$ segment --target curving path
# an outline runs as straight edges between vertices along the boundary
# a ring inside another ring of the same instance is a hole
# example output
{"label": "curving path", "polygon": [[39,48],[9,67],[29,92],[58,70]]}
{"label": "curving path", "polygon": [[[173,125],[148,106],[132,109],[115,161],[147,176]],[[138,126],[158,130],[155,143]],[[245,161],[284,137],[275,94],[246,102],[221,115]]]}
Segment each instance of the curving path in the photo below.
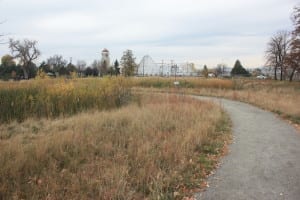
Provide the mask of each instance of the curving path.
{"label": "curving path", "polygon": [[244,103],[229,100],[203,97],[194,97],[201,99],[213,100],[221,104],[230,115],[233,123],[233,144],[230,145],[230,153],[221,160],[221,167],[216,171],[215,175],[211,176],[208,181],[210,187],[206,191],[196,194],[195,198],[199,200],[205,199],[220,200],[245,200],[243,199],[272,200],[280,199],[289,200],[300,200],[300,135],[295,128],[278,118],[272,113]]}

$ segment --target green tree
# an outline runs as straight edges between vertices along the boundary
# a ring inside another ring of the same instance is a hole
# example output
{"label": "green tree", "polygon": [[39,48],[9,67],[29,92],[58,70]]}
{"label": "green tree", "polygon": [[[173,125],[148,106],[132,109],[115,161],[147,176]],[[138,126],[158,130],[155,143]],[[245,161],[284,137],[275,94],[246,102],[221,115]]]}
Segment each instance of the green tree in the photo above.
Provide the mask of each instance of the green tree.
{"label": "green tree", "polygon": [[14,60],[13,56],[7,54],[3,56],[2,56],[1,60],[2,66],[6,67],[15,66],[16,66],[16,64]]}
{"label": "green tree", "polygon": [[123,54],[122,58],[121,59],[121,64],[123,67],[123,74],[126,76],[133,76],[137,67],[137,64],[135,62],[135,57],[133,55],[132,50],[126,50]]}
{"label": "green tree", "polygon": [[114,69],[116,77],[117,76],[120,74],[120,69],[118,60],[115,60],[114,65]]}
{"label": "green tree", "polygon": [[68,74],[71,74],[72,72],[76,72],[77,70],[76,66],[70,62],[66,67],[66,68],[68,72]]}
{"label": "green tree", "polygon": [[244,68],[239,60],[237,60],[234,65],[233,70],[232,68],[231,75],[234,76],[249,76],[249,72]]}
{"label": "green tree", "polygon": [[53,70],[51,70],[50,66],[44,61],[40,64],[39,69],[40,70],[46,73],[51,72],[49,73],[54,73]]}
{"label": "green tree", "polygon": [[204,65],[202,72],[201,72],[204,77],[207,78],[208,78],[208,69],[206,65]]}
{"label": "green tree", "polygon": [[[6,79],[12,78],[16,78],[16,73],[17,69],[16,68],[16,64],[13,57],[12,56],[7,54],[8,55],[5,55],[1,58],[0,73],[1,78]],[[14,74],[14,77],[11,75]]]}

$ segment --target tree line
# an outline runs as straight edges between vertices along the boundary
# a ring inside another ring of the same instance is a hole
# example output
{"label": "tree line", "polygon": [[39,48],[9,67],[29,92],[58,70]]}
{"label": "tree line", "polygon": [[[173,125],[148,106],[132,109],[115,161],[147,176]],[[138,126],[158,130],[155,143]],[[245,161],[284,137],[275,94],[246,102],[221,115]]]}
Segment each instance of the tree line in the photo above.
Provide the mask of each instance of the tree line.
{"label": "tree line", "polygon": [[[99,60],[95,60],[88,66],[84,60],[78,60],[76,64],[72,64],[71,59],[69,62],[60,55],[55,55],[51,56],[43,62],[38,66],[34,62],[40,57],[41,53],[37,46],[37,41],[25,39],[23,40],[18,40],[10,39],[8,43],[11,54],[4,55],[1,59],[0,72],[0,79],[26,79],[35,78],[37,75],[42,77],[47,76],[57,77],[58,76],[71,76],[75,75],[79,77],[94,76],[117,76],[121,74],[125,76],[130,76],[134,75],[137,65],[135,61],[135,58],[131,50],[126,50],[121,58],[120,63],[116,59],[112,64],[103,63]],[[120,64],[122,67],[121,69]]]}
{"label": "tree line", "polygon": [[267,45],[266,54],[267,63],[265,64],[273,70],[274,74],[274,80],[284,80],[288,79],[289,81],[293,81],[295,73],[300,73],[300,5],[295,7],[291,17],[293,24],[293,30],[289,31],[285,30],[279,31],[273,36],[271,38]]}

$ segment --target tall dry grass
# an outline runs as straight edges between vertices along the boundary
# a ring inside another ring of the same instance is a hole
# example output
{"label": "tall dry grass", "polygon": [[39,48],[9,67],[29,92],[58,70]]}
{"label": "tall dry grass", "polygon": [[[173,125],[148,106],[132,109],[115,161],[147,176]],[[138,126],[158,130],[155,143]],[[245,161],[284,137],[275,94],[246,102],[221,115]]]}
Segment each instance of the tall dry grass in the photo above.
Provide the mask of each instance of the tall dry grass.
{"label": "tall dry grass", "polygon": [[[230,89],[234,88],[234,82],[230,80],[226,79],[209,79],[199,78],[181,77],[177,77],[176,80],[180,82],[180,85],[177,87],[188,88],[209,88],[226,89]],[[150,88],[148,87],[159,88],[170,88],[174,87],[174,84],[175,78],[173,77],[166,78],[158,77],[134,77],[136,78],[132,78],[132,85],[135,87],[143,87]]]}
{"label": "tall dry grass", "polygon": [[260,107],[267,110],[277,113],[283,117],[288,119],[297,124],[300,124],[300,107],[298,106],[300,101],[300,82],[291,83],[287,82],[269,81],[254,81],[256,80],[248,81],[243,80],[236,83],[237,89],[233,90],[219,90],[204,88],[198,90],[190,91],[193,93],[203,95],[211,96],[224,97],[229,99],[236,100],[252,104]]}
{"label": "tall dry grass", "polygon": [[[152,87],[150,90],[149,87],[142,87],[144,84],[136,84],[135,91],[152,92],[182,93],[200,95],[222,97],[252,104],[276,113],[288,119],[297,124],[300,124],[300,109],[299,105],[300,97],[300,82],[285,82],[269,80],[234,79],[230,80],[214,79],[198,79],[192,78],[190,82],[197,82],[198,87],[185,87],[185,84],[179,84],[182,86],[175,88],[174,86],[162,87]],[[170,79],[165,79],[166,83]],[[153,77],[150,82],[155,80]],[[184,79],[189,82],[188,78]],[[142,79],[141,82],[146,81]],[[161,83],[161,80],[157,81]],[[219,86],[215,85],[222,84]]]}
{"label": "tall dry grass", "polygon": [[13,121],[14,120],[22,121],[29,117],[42,117],[51,118],[61,116],[68,116],[89,109],[106,109],[118,107],[126,103],[129,99],[131,95],[130,90],[129,81],[120,77],[118,78],[92,79],[47,79],[16,82],[0,82],[0,123]]}
{"label": "tall dry grass", "polygon": [[199,188],[202,180],[214,166],[217,156],[222,150],[224,141],[228,139],[229,122],[221,108],[211,103],[175,96],[148,95],[141,97],[140,103],[126,106],[116,110],[87,112],[66,118],[59,118],[51,120],[45,119],[36,120],[28,119],[21,123],[14,122],[0,126],[0,199],[157,199],[181,199],[191,188]]}

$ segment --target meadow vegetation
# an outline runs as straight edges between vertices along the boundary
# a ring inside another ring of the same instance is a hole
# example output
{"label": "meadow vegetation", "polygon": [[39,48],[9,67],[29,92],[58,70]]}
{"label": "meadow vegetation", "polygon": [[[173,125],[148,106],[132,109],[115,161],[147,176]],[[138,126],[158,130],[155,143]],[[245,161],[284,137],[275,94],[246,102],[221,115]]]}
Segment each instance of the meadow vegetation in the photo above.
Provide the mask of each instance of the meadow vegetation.
{"label": "meadow vegetation", "polygon": [[10,122],[14,120],[21,121],[29,117],[33,117],[38,118],[42,117],[51,118],[62,116],[69,116],[90,109],[97,109],[99,110],[119,107],[129,101],[131,96],[129,84],[129,81],[124,78],[117,78],[93,79],[90,78],[84,79],[45,79],[16,82],[0,82],[0,124],[6,122]]}
{"label": "meadow vegetation", "polygon": [[205,179],[215,167],[218,159],[225,151],[224,146],[230,139],[230,119],[217,104],[190,99],[187,94],[217,96],[250,103],[284,116],[296,123],[300,123],[299,101],[300,97],[300,83],[276,82],[270,80],[179,78],[175,79],[181,84],[173,86],[174,78],[117,78],[97,79],[52,79],[17,82],[0,82],[0,106],[1,110],[0,141],[0,199],[142,199],[180,199],[191,194],[193,190],[205,186]]}
{"label": "meadow vegetation", "polygon": [[[292,121],[293,123],[300,124],[300,109],[299,105],[300,95],[300,82],[288,82],[284,81],[280,82],[271,80],[262,80],[240,79],[214,79],[192,78],[176,78],[180,83],[179,87],[174,87],[173,83],[175,78],[171,78],[158,78],[145,78],[135,79],[134,83],[135,85],[135,91],[152,92],[158,92],[177,93],[201,95],[208,96],[223,97],[252,104],[267,110],[274,112],[287,119]],[[155,79],[159,83],[169,83],[167,84],[155,84]]]}
{"label": "meadow vegetation", "polygon": [[29,118],[21,123],[15,121],[0,125],[0,199],[157,199],[181,199],[195,189],[205,185],[203,181],[217,163],[217,159],[223,152],[224,145],[230,138],[230,120],[220,107],[212,103],[199,101],[188,97],[172,95],[149,94],[136,97],[134,102],[117,109],[105,110],[92,110],[68,117],[61,116],[54,119],[43,118],[38,120]]}
{"label": "meadow vegetation", "polygon": [[[175,80],[180,82],[180,87],[185,88],[205,88],[226,89],[231,89],[234,87],[234,83],[230,80],[224,79],[209,79],[189,78],[183,78],[177,77]],[[140,77],[136,78],[132,78],[131,84],[135,87],[154,88],[174,88],[174,81],[175,81],[174,77],[167,78],[157,77],[150,77],[142,78],[144,77]]]}

